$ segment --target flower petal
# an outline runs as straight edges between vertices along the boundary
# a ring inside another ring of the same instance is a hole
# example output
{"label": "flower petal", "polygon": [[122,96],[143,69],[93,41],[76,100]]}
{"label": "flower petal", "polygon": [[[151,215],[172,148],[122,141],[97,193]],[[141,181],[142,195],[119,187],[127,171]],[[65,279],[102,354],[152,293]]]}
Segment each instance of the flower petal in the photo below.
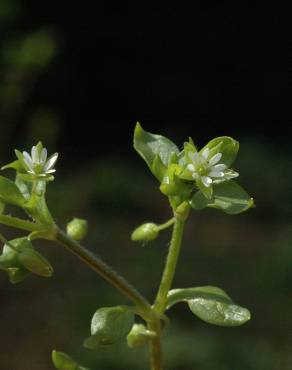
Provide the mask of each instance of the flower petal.
{"label": "flower petal", "polygon": [[209,155],[210,150],[207,146],[207,148],[205,148],[201,154],[203,158],[207,159]]}
{"label": "flower petal", "polygon": [[214,169],[208,173],[208,176],[215,177],[224,177],[224,172],[219,170]]}
{"label": "flower petal", "polygon": [[28,167],[29,169],[33,170],[33,162],[31,156],[25,151],[21,154],[23,154],[23,158],[24,162]]}
{"label": "flower petal", "polygon": [[37,147],[35,146],[33,146],[31,150],[31,158],[33,163],[37,163],[38,162],[38,158]]}
{"label": "flower petal", "polygon": [[210,177],[206,176],[202,176],[201,178],[202,182],[205,187],[209,187],[212,182],[212,179]]}
{"label": "flower petal", "polygon": [[219,162],[222,156],[222,153],[217,153],[212,157],[210,158],[209,163],[210,165],[214,165]]}
{"label": "flower petal", "polygon": [[52,168],[56,162],[58,157],[58,153],[53,154],[50,158],[49,158],[44,167],[44,171],[46,172]]}
{"label": "flower petal", "polygon": [[41,152],[40,159],[40,161],[43,165],[46,161],[47,157],[47,149],[45,148],[43,148]]}
{"label": "flower petal", "polygon": [[225,164],[219,164],[212,166],[212,170],[223,171],[227,168]]}

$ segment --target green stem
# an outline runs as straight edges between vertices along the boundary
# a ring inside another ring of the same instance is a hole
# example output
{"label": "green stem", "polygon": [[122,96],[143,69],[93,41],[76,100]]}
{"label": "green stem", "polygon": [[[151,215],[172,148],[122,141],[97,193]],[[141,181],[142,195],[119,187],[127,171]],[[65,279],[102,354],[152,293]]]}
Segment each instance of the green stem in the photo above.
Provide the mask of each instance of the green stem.
{"label": "green stem", "polygon": [[153,310],[149,302],[131,285],[122,277],[118,274],[98,257],[94,254],[88,250],[79,243],[68,236],[62,230],[58,230],[56,234],[56,241],[58,242],[68,250],[77,256],[108,282],[115,287],[124,295],[130,300],[138,306],[145,313],[145,317],[153,317]]}
{"label": "green stem", "polygon": [[0,215],[0,223],[9,226],[24,230],[31,231],[37,231],[40,229],[39,225],[36,224],[32,222],[24,220],[14,217],[7,215]]}
{"label": "green stem", "polygon": [[153,331],[156,335],[152,337],[151,336],[150,345],[150,366],[151,370],[162,370],[163,368],[163,360],[161,342],[161,325],[159,320],[154,320],[156,321],[149,321],[148,324],[148,330],[149,330]]}
{"label": "green stem", "polygon": [[185,222],[185,218],[178,215],[175,217],[175,221],[171,240],[168,254],[162,278],[158,292],[156,298],[154,306],[155,311],[160,313],[164,313],[166,306],[167,299],[167,295],[171,287],[175,272],[176,267],[181,245],[184,228]]}
{"label": "green stem", "polygon": [[166,229],[173,225],[175,221],[175,217],[172,218],[163,224],[159,225],[158,226],[158,230],[161,231]]}

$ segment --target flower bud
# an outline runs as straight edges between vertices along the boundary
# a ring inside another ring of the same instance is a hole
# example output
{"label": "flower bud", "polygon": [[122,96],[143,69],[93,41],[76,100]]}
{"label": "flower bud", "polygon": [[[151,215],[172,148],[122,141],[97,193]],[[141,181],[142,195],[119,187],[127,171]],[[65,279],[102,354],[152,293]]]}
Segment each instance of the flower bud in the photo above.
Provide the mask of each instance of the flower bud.
{"label": "flower bud", "polygon": [[157,225],[153,223],[146,223],[139,226],[139,227],[134,230],[131,236],[131,240],[134,241],[142,241],[147,242],[153,240],[157,238],[159,233],[159,229]]}
{"label": "flower bud", "polygon": [[73,239],[77,241],[82,240],[87,235],[88,225],[87,221],[83,219],[77,218],[75,218],[67,224],[67,234]]}
{"label": "flower bud", "polygon": [[151,336],[155,335],[154,333],[146,329],[146,327],[142,324],[134,324],[130,332],[127,337],[127,343],[130,348],[133,348],[147,344]]}
{"label": "flower bud", "polygon": [[18,259],[21,264],[28,270],[32,272],[37,275],[44,277],[51,277],[53,272],[53,269],[49,262],[39,253],[34,249],[32,248],[26,248],[20,252],[18,256]]}

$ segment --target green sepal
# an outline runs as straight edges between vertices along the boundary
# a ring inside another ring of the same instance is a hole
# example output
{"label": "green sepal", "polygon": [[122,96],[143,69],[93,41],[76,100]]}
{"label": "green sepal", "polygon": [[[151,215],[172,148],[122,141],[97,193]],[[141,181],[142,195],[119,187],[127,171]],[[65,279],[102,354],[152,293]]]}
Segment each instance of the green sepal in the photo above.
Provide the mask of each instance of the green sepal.
{"label": "green sepal", "polygon": [[2,176],[0,176],[0,200],[4,202],[22,207],[24,207],[26,202],[25,198],[24,198],[19,189],[15,184],[15,183],[8,179]]}
{"label": "green sepal", "polygon": [[2,166],[1,170],[9,169],[13,169],[17,172],[19,172],[23,171],[23,165],[21,161],[21,160],[17,159],[19,160],[16,160],[7,164],[7,165]]}
{"label": "green sepal", "polygon": [[132,328],[127,337],[127,343],[129,348],[133,348],[140,347],[147,344],[155,335],[157,334],[149,330],[142,324],[136,324],[135,322]]}
{"label": "green sepal", "polygon": [[10,245],[16,249],[13,249],[7,244],[4,245],[2,254],[0,256],[0,263],[1,269],[6,271],[9,277],[9,281],[13,284],[19,283],[25,279],[30,273],[19,261],[18,257],[19,251],[25,238],[17,238],[9,242]]}
{"label": "green sepal", "polygon": [[228,295],[220,288],[212,286],[204,286],[202,287],[180,289],[176,289],[169,291],[167,299],[167,309],[168,309],[175,304],[181,302],[186,302],[193,313],[203,321],[214,325],[231,327],[235,326],[239,326],[250,320],[250,314],[249,310],[234,303]]}
{"label": "green sepal", "polygon": [[203,196],[209,200],[213,199],[212,198],[213,192],[213,186],[211,183],[208,188],[205,186],[200,177],[196,182],[196,184],[203,195]]}
{"label": "green sepal", "polygon": [[173,152],[179,154],[179,150],[175,144],[170,140],[163,136],[159,135],[153,134],[144,130],[139,123],[137,123],[134,132],[134,147],[135,149],[145,161],[153,174],[161,181],[161,174],[153,171],[153,163],[157,155],[159,156],[164,166],[168,168],[170,158]]}
{"label": "green sepal", "polygon": [[30,271],[29,271],[23,267],[11,267],[13,268],[9,268],[6,270],[8,274],[10,283],[15,284],[22,282],[29,274],[30,276]]}
{"label": "green sepal", "polygon": [[201,192],[197,192],[191,199],[190,204],[193,209],[199,210],[207,207],[219,209],[228,214],[238,214],[243,212],[254,206],[254,201],[242,187],[235,182],[231,180],[212,185],[213,186],[213,196],[211,200],[206,199],[204,195]]}
{"label": "green sepal", "polygon": [[52,353],[52,361],[56,369],[61,370],[91,370],[80,365],[64,352],[60,352],[53,350]]}
{"label": "green sepal", "polygon": [[159,155],[156,155],[152,163],[151,168],[152,173],[154,174],[157,179],[161,182],[167,170],[167,168],[163,163]]}
{"label": "green sepal", "polygon": [[228,168],[233,163],[236,158],[239,148],[239,142],[230,137],[226,136],[221,136],[223,137],[218,137],[213,139],[203,148],[202,148],[200,152],[203,152],[206,148],[210,148],[209,158],[211,158],[216,154],[219,152],[223,155],[222,156],[220,160],[220,163],[225,164]]}
{"label": "green sepal", "polygon": [[126,338],[132,327],[134,322],[134,313],[132,307],[122,306],[117,306],[113,307],[104,307],[97,310],[94,315],[91,322],[91,336],[84,341],[84,346],[89,349],[96,349],[101,346],[110,345],[114,344],[122,339]]}

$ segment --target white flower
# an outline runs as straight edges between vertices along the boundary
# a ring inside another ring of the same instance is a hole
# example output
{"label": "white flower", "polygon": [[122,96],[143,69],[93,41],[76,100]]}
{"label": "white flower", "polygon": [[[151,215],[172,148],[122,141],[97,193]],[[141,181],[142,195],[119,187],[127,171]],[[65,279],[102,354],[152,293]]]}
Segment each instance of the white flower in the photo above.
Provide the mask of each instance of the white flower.
{"label": "white flower", "polygon": [[46,176],[51,174],[57,171],[53,167],[56,162],[58,157],[58,153],[54,153],[52,156],[47,159],[47,149],[37,146],[33,146],[31,151],[31,155],[25,151],[22,152],[24,164],[26,165],[28,173],[39,176]]}
{"label": "white flower", "polygon": [[211,157],[209,148],[205,148],[202,152],[189,152],[188,155],[192,163],[188,164],[187,169],[192,173],[192,177],[196,180],[201,180],[204,186],[208,188],[214,182],[218,182],[223,180],[229,180],[238,176],[239,174],[236,172],[227,168],[226,164],[221,164],[219,163],[223,153],[217,153]]}

